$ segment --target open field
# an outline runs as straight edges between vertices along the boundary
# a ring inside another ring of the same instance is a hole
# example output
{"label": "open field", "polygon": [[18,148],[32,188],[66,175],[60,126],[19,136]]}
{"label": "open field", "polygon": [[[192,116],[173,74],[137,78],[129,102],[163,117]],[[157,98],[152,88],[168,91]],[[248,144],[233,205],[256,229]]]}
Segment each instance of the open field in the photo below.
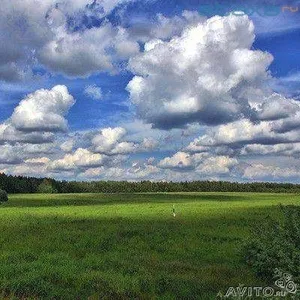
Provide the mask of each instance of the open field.
{"label": "open field", "polygon": [[[211,193],[180,193],[178,194],[76,194],[54,195],[11,195],[9,202],[0,206],[0,297],[9,296],[49,299],[128,299],[214,299],[219,290],[226,291],[229,286],[263,284],[243,262],[240,253],[240,244],[249,234],[251,226],[260,222],[265,216],[277,214],[277,204],[300,204],[300,195],[290,194]],[[172,218],[172,204],[175,204],[177,216]]]}

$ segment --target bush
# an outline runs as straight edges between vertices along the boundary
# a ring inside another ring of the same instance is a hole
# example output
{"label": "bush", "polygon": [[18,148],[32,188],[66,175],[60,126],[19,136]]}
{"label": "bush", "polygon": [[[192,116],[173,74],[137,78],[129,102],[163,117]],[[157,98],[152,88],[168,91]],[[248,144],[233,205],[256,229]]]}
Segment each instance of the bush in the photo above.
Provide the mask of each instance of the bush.
{"label": "bush", "polygon": [[253,267],[259,276],[269,281],[273,278],[275,270],[278,269],[291,274],[296,282],[300,282],[300,207],[294,206],[279,206],[282,213],[282,219],[279,221],[274,220],[269,217],[263,223],[256,227],[254,229],[251,236],[246,243],[244,247],[244,256],[248,264]]}
{"label": "bush", "polygon": [[8,200],[8,196],[6,192],[7,191],[1,190],[0,191],[0,203],[3,202],[7,202]]}

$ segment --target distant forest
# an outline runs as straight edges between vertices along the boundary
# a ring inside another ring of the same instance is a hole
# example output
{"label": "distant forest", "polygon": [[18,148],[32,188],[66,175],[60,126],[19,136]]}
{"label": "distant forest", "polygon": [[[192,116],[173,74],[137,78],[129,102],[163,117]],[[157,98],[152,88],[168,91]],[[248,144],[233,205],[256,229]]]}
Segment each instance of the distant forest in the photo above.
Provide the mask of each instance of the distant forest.
{"label": "distant forest", "polygon": [[88,182],[66,181],[59,181],[48,178],[38,178],[18,176],[9,176],[4,174],[0,174],[0,188],[8,192],[6,193],[123,193],[146,192],[255,192],[296,193],[300,193],[300,184],[282,183],[255,182],[251,183],[245,183],[218,181],[203,181],[181,182],[160,182],[142,181],[138,182],[118,181],[96,181]]}

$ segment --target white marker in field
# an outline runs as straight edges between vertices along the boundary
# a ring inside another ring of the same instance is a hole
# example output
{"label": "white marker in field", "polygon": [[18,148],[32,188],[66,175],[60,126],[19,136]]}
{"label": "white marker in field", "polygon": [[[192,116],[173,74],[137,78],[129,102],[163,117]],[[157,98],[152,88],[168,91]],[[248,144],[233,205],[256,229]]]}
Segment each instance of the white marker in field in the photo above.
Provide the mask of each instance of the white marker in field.
{"label": "white marker in field", "polygon": [[173,217],[176,217],[175,206],[173,203]]}

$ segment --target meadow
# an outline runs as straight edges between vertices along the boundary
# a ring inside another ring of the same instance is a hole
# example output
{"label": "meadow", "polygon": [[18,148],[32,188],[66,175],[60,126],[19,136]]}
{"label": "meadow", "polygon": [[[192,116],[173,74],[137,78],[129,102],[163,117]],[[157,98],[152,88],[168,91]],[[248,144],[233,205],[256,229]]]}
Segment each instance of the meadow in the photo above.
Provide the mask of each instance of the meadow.
{"label": "meadow", "polygon": [[[244,262],[241,253],[241,245],[249,235],[252,226],[259,223],[268,215],[274,216],[278,214],[278,204],[299,204],[300,194],[216,193],[161,193],[159,194],[78,194],[42,195],[38,194],[10,195],[7,203],[0,205],[0,299],[128,299],[215,299],[218,292],[241,283],[250,286],[264,284]],[[175,205],[176,217],[172,215],[173,204]]]}

